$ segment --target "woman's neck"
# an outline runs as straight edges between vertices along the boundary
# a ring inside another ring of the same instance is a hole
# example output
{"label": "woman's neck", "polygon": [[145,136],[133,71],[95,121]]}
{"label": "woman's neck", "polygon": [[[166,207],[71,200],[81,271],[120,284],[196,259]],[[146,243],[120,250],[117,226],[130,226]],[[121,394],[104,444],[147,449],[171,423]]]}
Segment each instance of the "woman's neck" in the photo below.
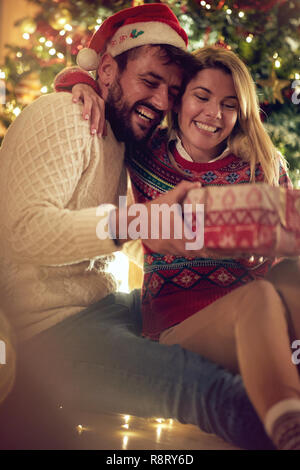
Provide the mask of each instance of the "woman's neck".
{"label": "woman's neck", "polygon": [[186,154],[181,156],[185,157],[189,157],[193,162],[200,163],[206,163],[216,158],[222,154],[226,148],[226,142],[222,142],[219,146],[212,149],[207,150],[203,151],[199,149],[187,148],[184,143],[184,142],[178,130],[177,135],[179,139],[180,145],[179,150],[178,148],[179,153],[184,153]]}

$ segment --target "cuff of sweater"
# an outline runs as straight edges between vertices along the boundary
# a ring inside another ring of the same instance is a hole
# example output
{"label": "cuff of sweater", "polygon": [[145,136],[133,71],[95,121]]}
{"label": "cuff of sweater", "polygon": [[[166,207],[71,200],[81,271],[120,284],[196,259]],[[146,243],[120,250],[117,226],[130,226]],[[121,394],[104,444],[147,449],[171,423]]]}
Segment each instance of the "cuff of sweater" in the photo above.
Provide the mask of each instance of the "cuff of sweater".
{"label": "cuff of sweater", "polygon": [[54,87],[56,92],[68,91],[71,92],[74,85],[79,84],[85,84],[91,86],[95,92],[99,94],[99,88],[97,83],[87,72],[83,71],[79,68],[74,67],[74,68],[67,69],[58,74],[54,82]]}

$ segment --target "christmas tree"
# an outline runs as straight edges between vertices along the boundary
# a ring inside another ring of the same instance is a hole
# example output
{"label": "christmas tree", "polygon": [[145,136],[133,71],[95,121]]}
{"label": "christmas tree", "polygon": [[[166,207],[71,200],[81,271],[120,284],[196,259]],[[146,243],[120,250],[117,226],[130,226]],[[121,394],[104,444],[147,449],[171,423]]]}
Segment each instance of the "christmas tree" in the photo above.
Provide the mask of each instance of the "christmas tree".
{"label": "christmas tree", "polygon": [[[221,46],[230,48],[240,56],[248,66],[257,85],[263,120],[276,146],[285,156],[289,163],[291,176],[296,186],[300,187],[300,19],[300,2],[283,0],[171,0],[162,2],[170,6],[187,32],[191,51],[205,45],[217,43]],[[4,63],[0,65],[0,140],[9,125],[25,106],[42,94],[53,91],[53,82],[55,75],[65,67],[74,64],[78,50],[86,46],[93,33],[108,16],[124,8],[145,3],[154,3],[146,0],[118,1],[100,0],[27,0],[41,7],[34,18],[21,18],[17,24],[28,45],[22,48],[14,45],[8,44]]]}

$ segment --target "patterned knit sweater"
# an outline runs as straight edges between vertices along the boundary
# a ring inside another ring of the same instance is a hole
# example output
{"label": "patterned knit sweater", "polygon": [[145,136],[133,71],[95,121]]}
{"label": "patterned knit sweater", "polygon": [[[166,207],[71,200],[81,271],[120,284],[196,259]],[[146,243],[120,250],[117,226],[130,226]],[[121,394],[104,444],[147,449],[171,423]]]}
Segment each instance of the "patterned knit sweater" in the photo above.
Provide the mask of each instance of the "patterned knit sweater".
{"label": "patterned knit sweater", "polygon": [[41,97],[25,109],[9,128],[0,151],[0,292],[1,306],[15,329],[19,339],[26,339],[54,325],[67,317],[76,313],[115,290],[115,283],[112,277],[105,272],[107,258],[102,256],[115,252],[117,248],[112,239],[98,240],[96,229],[101,217],[95,212],[98,205],[105,203],[118,204],[119,195],[126,195],[127,178],[124,166],[124,145],[116,141],[109,125],[107,137],[101,139],[91,136],[88,122],[82,119],[82,107],[73,103],[69,93],[56,93]]}
{"label": "patterned knit sweater", "polygon": [[[157,340],[162,331],[180,322],[240,286],[251,281],[265,276],[272,262],[271,259],[255,257],[234,259],[185,258],[150,252],[148,248],[144,246],[145,255],[144,260],[144,279],[142,291],[143,335],[152,339]],[[226,156],[213,162],[203,163],[189,162],[180,155],[175,145],[168,145],[166,131],[159,131],[153,138],[148,152],[127,152],[126,160],[130,173],[132,185],[136,200],[141,203],[157,197],[162,193],[171,189],[183,179],[191,181],[200,181],[203,186],[210,185],[241,184],[250,182],[250,165],[231,153]],[[291,188],[291,182],[281,164],[279,184]],[[255,171],[256,182],[263,182],[263,173],[259,164]]]}

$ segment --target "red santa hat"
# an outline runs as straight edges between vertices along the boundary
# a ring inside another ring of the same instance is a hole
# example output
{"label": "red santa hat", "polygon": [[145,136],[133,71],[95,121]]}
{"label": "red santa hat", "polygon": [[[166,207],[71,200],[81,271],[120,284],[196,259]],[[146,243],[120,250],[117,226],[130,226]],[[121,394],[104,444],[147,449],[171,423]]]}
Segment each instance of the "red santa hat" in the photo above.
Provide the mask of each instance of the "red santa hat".
{"label": "red santa hat", "polygon": [[153,3],[125,9],[106,19],[92,37],[88,48],[81,49],[77,56],[77,64],[82,68],[88,71],[97,70],[100,62],[100,57],[104,52],[108,52],[114,57],[130,49],[144,45],[151,44],[168,44],[182,49],[186,49],[188,42],[187,36],[176,17],[168,6],[164,4]]}

